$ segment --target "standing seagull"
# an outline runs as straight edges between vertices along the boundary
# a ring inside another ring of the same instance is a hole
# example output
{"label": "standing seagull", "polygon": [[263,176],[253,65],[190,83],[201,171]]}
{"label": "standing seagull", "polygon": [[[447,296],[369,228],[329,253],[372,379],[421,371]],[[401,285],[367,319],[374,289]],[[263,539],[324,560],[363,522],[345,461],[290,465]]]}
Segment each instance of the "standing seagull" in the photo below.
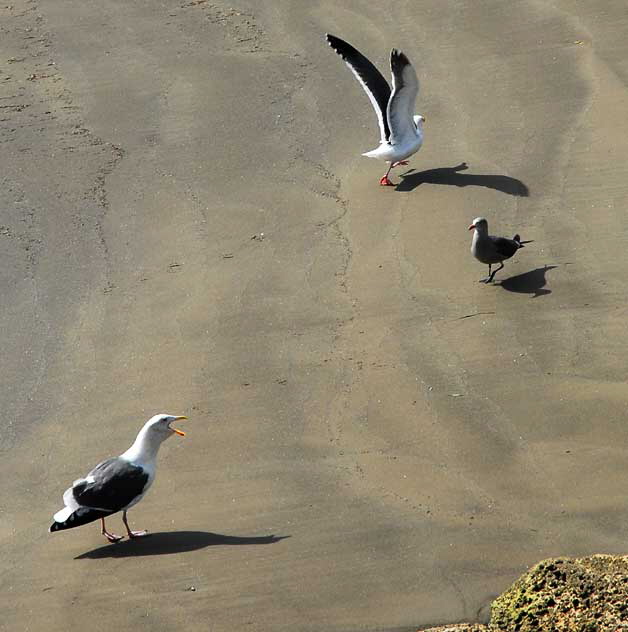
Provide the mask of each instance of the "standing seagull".
{"label": "standing seagull", "polygon": [[[489,283],[492,281],[496,273],[504,267],[503,261],[512,257],[518,249],[524,247],[521,241],[518,233],[511,239],[500,237],[490,236],[488,233],[488,223],[485,218],[477,217],[469,227],[469,230],[475,230],[472,240],[471,248],[471,252],[477,260],[489,266],[489,276],[479,282]],[[496,263],[500,263],[500,267],[491,272],[491,266]]]}
{"label": "standing seagull", "polygon": [[356,77],[366,92],[376,112],[379,124],[381,137],[380,144],[377,148],[361,155],[382,160],[390,163],[389,169],[379,182],[383,186],[394,186],[388,177],[392,168],[398,165],[407,165],[405,159],[411,156],[419,150],[423,142],[423,134],[422,125],[425,119],[422,115],[414,115],[415,102],[419,89],[419,85],[415,70],[403,52],[392,48],[390,59],[393,87],[392,92],[386,80],[374,65],[363,55],[348,43],[337,37],[327,34],[326,38],[330,46],[339,54]]}
{"label": "standing seagull", "polygon": [[102,527],[101,533],[112,543],[120,541],[124,537],[107,532],[104,518],[122,510],[124,524],[130,539],[146,535],[147,531],[132,531],[128,524],[126,515],[129,508],[141,500],[148,490],[155,477],[156,459],[161,443],[174,434],[185,436],[184,432],[170,426],[173,421],[188,419],[187,417],[158,414],[147,421],[138,434],[132,446],[120,456],[108,459],[100,463],[83,478],[76,480],[73,484],[63,495],[64,508],[54,514],[54,522],[48,530],[52,532],[76,527],[100,519]]}

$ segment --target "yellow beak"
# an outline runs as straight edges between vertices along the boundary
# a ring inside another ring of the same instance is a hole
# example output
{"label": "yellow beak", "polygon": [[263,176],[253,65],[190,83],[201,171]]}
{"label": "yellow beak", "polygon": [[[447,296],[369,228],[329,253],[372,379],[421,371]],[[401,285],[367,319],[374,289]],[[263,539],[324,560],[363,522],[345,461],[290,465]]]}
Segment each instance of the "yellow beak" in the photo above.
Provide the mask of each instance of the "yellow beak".
{"label": "yellow beak", "polygon": [[[181,436],[185,436],[185,432],[173,427],[170,428],[176,433],[176,434]],[[181,420],[185,420],[189,419],[185,416],[176,416],[174,420],[176,421]]]}

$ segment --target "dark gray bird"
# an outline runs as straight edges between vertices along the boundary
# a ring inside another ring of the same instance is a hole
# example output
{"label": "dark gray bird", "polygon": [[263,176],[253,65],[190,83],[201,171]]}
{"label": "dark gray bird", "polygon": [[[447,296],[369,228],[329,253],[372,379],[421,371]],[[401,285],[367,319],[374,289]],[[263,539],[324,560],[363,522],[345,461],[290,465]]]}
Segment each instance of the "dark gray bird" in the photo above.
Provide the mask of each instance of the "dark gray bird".
{"label": "dark gray bird", "polygon": [[[471,252],[477,260],[489,266],[489,276],[479,281],[490,284],[496,273],[504,267],[503,261],[510,258],[516,253],[519,248],[524,248],[518,233],[512,239],[492,236],[488,234],[488,223],[485,218],[479,217],[474,219],[468,230],[475,230],[472,240]],[[492,265],[499,263],[500,267],[491,272]]]}
{"label": "dark gray bird", "polygon": [[102,527],[101,532],[110,542],[118,542],[123,537],[108,532],[105,526],[105,517],[123,510],[123,519],[129,538],[134,538],[146,535],[147,531],[131,531],[127,521],[127,510],[143,498],[155,478],[156,459],[159,448],[164,440],[175,434],[185,436],[184,432],[170,426],[173,421],[188,419],[184,416],[177,416],[158,414],[146,422],[138,434],[132,446],[120,456],[108,459],[100,463],[88,473],[86,477],[76,480],[73,484],[63,495],[64,508],[55,513],[54,522],[48,530],[52,532],[73,528],[100,519]]}

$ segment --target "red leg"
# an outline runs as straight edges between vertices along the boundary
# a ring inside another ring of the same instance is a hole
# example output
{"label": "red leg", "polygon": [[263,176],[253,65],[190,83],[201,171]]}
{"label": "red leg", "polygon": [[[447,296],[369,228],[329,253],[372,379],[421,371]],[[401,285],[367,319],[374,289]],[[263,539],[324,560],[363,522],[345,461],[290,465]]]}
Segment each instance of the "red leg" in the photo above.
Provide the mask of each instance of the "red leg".
{"label": "red leg", "polygon": [[391,163],[386,173],[380,180],[380,185],[383,186],[394,186],[394,185],[390,180],[388,176],[393,166],[393,163]]}
{"label": "red leg", "polygon": [[130,539],[147,536],[148,534],[147,530],[137,531],[132,531],[128,524],[126,513],[127,515],[126,509],[123,513],[123,521],[125,526],[127,530],[128,535]]}
{"label": "red leg", "polygon": [[116,543],[123,539],[123,536],[119,536],[115,534],[109,533],[106,528],[104,518],[101,518],[101,526],[102,524],[101,532],[107,539],[110,543]]}

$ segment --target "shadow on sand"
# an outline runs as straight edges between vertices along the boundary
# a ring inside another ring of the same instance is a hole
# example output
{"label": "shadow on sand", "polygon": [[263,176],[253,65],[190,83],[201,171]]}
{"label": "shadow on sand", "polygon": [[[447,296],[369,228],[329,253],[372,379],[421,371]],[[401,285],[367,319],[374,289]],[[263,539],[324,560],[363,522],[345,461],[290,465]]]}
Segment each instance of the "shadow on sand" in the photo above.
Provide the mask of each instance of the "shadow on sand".
{"label": "shadow on sand", "polygon": [[151,534],[144,538],[124,541],[114,544],[105,545],[79,555],[74,559],[97,559],[111,557],[120,558],[180,553],[198,550],[209,546],[226,545],[259,545],[275,543],[291,536],[277,536],[273,535],[249,537],[225,535],[201,531],[177,531],[173,532],[159,532]]}
{"label": "shadow on sand", "polygon": [[503,175],[484,175],[459,173],[468,169],[468,165],[464,162],[454,167],[443,167],[417,172],[411,170],[399,176],[403,179],[396,187],[396,191],[411,191],[424,183],[447,185],[451,185],[459,187],[476,186],[490,188],[514,196],[529,197],[529,189],[521,180]]}
{"label": "shadow on sand", "polygon": [[553,265],[538,268],[503,280],[499,285],[506,290],[512,292],[526,294],[533,294],[532,298],[544,295],[550,294],[552,290],[544,289],[547,282],[545,276],[547,271],[552,270],[558,266]]}

